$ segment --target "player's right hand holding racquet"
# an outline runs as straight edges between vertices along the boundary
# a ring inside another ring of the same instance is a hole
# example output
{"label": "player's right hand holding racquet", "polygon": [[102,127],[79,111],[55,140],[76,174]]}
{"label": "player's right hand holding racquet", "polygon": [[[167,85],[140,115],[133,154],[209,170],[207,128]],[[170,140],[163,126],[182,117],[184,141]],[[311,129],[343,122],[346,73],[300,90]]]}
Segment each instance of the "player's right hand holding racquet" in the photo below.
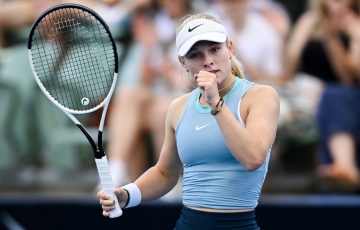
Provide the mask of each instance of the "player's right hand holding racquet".
{"label": "player's right hand holding racquet", "polygon": [[[114,189],[114,193],[116,197],[121,208],[128,208],[136,206],[140,204],[142,198],[141,197],[141,192],[138,186],[134,183],[130,183],[122,187]],[[115,201],[104,191],[106,190],[101,190],[97,195],[100,201],[103,211],[103,215],[107,217],[109,217],[110,213],[116,208]]]}
{"label": "player's right hand holding racquet", "polygon": [[[115,207],[115,201],[103,190],[102,190],[97,193],[97,197],[99,198],[101,206],[103,210],[102,214],[106,217],[109,217],[109,211],[113,210]],[[121,208],[124,208],[128,202],[129,196],[128,198],[128,194],[125,189],[121,188],[116,188],[115,187],[114,192],[118,199],[119,204]]]}

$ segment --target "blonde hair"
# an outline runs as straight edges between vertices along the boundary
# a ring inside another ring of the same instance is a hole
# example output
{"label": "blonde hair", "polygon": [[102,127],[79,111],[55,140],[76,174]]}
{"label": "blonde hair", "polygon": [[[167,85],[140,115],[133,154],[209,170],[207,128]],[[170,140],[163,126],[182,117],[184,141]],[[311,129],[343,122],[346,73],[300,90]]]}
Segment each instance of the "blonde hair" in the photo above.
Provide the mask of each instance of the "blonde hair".
{"label": "blonde hair", "polygon": [[[183,17],[180,21],[178,26],[176,30],[176,36],[177,36],[181,29],[189,22],[193,20],[200,19],[206,19],[222,24],[218,19],[210,15],[206,14],[191,14]],[[231,53],[231,72],[233,75],[238,77],[242,79],[244,78],[243,67],[241,63],[237,58],[236,56]]]}

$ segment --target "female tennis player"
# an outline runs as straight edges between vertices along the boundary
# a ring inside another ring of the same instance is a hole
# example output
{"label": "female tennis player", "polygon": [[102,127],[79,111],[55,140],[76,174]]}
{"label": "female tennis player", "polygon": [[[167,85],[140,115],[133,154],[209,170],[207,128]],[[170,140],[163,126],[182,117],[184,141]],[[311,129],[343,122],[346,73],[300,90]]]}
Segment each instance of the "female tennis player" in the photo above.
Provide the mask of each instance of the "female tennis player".
{"label": "female tennis player", "polygon": [[[148,170],[133,183],[115,189],[121,207],[126,208],[137,206],[140,202],[159,198],[171,190],[183,172],[183,206],[180,218],[173,229],[259,229],[255,217],[255,210],[261,193],[261,189],[267,172],[271,147],[275,139],[279,110],[279,98],[274,89],[268,86],[255,84],[244,79],[243,73],[239,62],[232,53],[233,49],[233,43],[227,39],[227,33],[224,27],[217,19],[205,14],[197,14],[185,17],[181,22],[177,30],[176,44],[180,62],[193,79],[196,89],[191,92],[176,99],[170,104],[166,119],[165,138],[158,163]],[[114,203],[104,191],[99,191],[98,196],[102,205],[104,216],[109,216],[109,210],[114,208]]]}

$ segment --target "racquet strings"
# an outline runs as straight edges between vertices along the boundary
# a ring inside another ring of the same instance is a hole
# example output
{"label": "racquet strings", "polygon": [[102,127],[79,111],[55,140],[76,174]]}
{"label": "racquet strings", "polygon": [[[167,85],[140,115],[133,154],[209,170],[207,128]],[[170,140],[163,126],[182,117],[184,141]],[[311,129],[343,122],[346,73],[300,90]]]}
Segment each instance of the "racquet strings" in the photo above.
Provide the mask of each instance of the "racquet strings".
{"label": "racquet strings", "polygon": [[33,66],[39,80],[51,97],[52,97],[63,106],[71,110],[82,111],[90,110],[98,105],[105,99],[109,92],[114,79],[116,55],[114,51],[110,36],[102,24],[91,14],[83,10],[76,8],[62,8],[54,11],[47,15],[39,22],[33,33],[31,50],[32,54]]}

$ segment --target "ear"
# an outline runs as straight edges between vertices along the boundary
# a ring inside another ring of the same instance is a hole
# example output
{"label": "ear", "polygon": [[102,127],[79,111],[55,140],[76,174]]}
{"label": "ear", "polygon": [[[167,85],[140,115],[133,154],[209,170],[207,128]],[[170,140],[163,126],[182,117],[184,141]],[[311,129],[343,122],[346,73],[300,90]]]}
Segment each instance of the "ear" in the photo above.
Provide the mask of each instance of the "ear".
{"label": "ear", "polygon": [[232,41],[231,40],[227,40],[227,47],[230,53],[233,54],[234,50],[234,46]]}
{"label": "ear", "polygon": [[189,71],[185,63],[185,58],[181,56],[178,56],[178,59],[181,64],[186,70],[187,71]]}
{"label": "ear", "polygon": [[185,62],[184,57],[180,56],[178,56],[178,58],[179,62],[183,65],[185,65]]}

